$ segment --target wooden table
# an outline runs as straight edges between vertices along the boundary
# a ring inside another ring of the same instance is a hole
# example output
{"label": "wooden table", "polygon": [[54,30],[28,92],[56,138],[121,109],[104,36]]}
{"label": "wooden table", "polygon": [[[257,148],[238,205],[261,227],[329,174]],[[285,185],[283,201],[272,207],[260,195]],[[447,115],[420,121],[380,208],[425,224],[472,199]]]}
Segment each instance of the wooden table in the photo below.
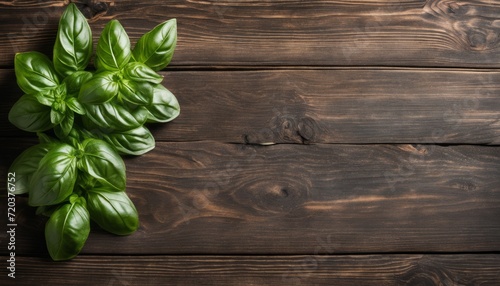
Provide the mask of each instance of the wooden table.
{"label": "wooden table", "polygon": [[[119,19],[134,44],[140,35],[167,19],[178,18],[178,45],[172,64],[163,71],[164,83],[179,99],[182,113],[173,123],[151,126],[157,141],[156,149],[143,156],[127,158],[128,193],[140,212],[140,228],[133,236],[117,237],[94,228],[81,254],[72,261],[55,263],[48,258],[43,235],[45,218],[38,217],[22,196],[16,197],[16,280],[6,277],[9,235],[5,230],[0,233],[3,276],[0,281],[25,285],[43,284],[100,285],[500,285],[500,146],[500,1],[415,1],[291,1],[287,0],[243,1],[88,1],[75,1],[88,18],[96,38],[108,20]],[[7,167],[21,151],[37,142],[32,135],[15,129],[7,120],[8,110],[22,93],[15,83],[13,60],[15,52],[38,50],[50,56],[59,17],[68,1],[32,1],[0,1],[0,66],[1,190],[5,191]],[[6,195],[2,200],[3,226],[7,226]]]}

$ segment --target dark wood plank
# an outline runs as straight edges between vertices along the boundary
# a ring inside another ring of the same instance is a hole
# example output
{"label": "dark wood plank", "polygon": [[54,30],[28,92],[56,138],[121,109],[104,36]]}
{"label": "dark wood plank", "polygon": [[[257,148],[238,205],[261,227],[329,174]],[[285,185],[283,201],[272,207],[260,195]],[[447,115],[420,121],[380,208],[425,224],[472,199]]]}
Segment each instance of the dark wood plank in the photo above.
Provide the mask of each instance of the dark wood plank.
{"label": "dark wood plank", "polygon": [[[81,256],[69,262],[52,263],[44,259],[24,257],[19,257],[16,266],[16,285],[31,285],[41,283],[55,285],[126,285],[289,285],[375,285],[379,286],[404,285],[494,285],[500,284],[500,255],[406,255],[320,256],[310,255],[306,256],[154,256],[113,257],[107,256]],[[7,257],[1,257],[4,262]]]}
{"label": "dark wood plank", "polygon": [[[118,237],[95,230],[82,251],[88,254],[301,254],[415,252],[455,252],[500,251],[500,156],[499,147],[463,146],[444,147],[420,145],[311,145],[283,144],[265,147],[211,142],[160,143],[155,150],[143,156],[127,159],[128,191],[140,214],[141,226],[136,233],[127,237]],[[35,218],[33,208],[27,207],[25,198],[17,197],[17,243],[20,255],[46,255],[43,236],[44,218]],[[20,149],[8,140],[0,146],[5,152],[1,162],[8,162]],[[2,176],[0,184],[4,189],[5,180]],[[7,233],[2,232],[0,238],[5,240]],[[0,216],[6,217],[4,207]]]}
{"label": "dark wood plank", "polygon": [[[252,1],[229,0],[219,1],[112,1],[101,1],[75,1],[89,18],[96,36],[109,19],[119,19],[128,31],[133,43],[144,33],[159,23],[171,18],[177,18],[179,26],[179,45],[172,65],[183,66],[256,65],[319,66],[409,66],[472,67],[500,67],[498,34],[500,29],[496,23],[500,9],[500,3],[484,0],[465,2],[436,0],[380,1],[324,1],[274,0]],[[55,38],[58,19],[64,8],[64,1],[4,1],[0,3],[1,22],[0,47],[0,66],[12,66],[14,53],[19,51],[34,50],[50,53]]]}
{"label": "dark wood plank", "polygon": [[496,71],[404,70],[371,70],[301,70],[267,71],[177,72],[167,73],[165,83],[179,98],[182,110],[180,117],[167,126],[159,126],[155,134],[159,140],[176,141],[205,140],[258,144],[273,143],[441,143],[500,144],[500,97],[500,74]]}
{"label": "dark wood plank", "polygon": [[[189,141],[210,140],[227,142],[263,144],[274,143],[433,143],[456,144],[487,144],[498,145],[500,141],[500,72],[496,71],[446,70],[394,70],[390,69],[335,70],[227,71],[178,71],[165,73],[164,85],[177,95],[181,105],[181,115],[171,123],[151,126],[158,141]],[[0,71],[0,87],[5,93],[0,105],[0,132],[5,136],[26,136],[7,121],[7,112],[22,93],[16,85],[12,70]]]}

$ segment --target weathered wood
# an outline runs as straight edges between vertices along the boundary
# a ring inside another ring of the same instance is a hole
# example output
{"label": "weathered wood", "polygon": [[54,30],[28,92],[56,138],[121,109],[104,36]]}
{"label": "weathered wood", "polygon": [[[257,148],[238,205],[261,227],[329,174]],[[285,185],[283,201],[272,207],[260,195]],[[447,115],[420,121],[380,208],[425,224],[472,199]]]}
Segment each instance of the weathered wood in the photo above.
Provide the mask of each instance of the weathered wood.
{"label": "weathered wood", "polygon": [[[150,127],[158,141],[158,148],[144,156],[127,158],[128,193],[139,210],[141,226],[132,236],[119,237],[106,233],[95,226],[80,256],[69,262],[53,263],[47,254],[43,231],[46,218],[36,216],[25,196],[16,196],[16,285],[51,284],[111,284],[217,285],[500,285],[500,147],[480,146],[500,144],[500,89],[499,24],[500,3],[493,1],[413,0],[403,1],[241,0],[207,1],[74,1],[90,20],[95,39],[109,19],[120,19],[134,44],[141,35],[165,19],[178,18],[179,42],[172,64],[165,73],[165,85],[178,96],[182,109],[181,116],[172,123]],[[69,1],[0,1],[0,88],[2,92],[0,107],[0,197],[5,204],[6,169],[16,156],[35,141],[32,135],[16,130],[7,120],[7,112],[20,94],[12,68],[15,52],[37,50],[50,56],[60,15]],[[9,249],[2,246],[0,259],[7,261]],[[7,231],[0,231],[0,242],[10,241]],[[0,216],[7,217],[5,205],[0,208]],[[442,147],[434,144],[474,144]],[[298,143],[261,146],[274,143]]]}
{"label": "weathered wood", "polygon": [[[179,41],[173,64],[179,66],[263,65],[311,66],[387,66],[500,67],[498,34],[500,29],[496,23],[500,9],[500,3],[484,0],[467,2],[436,0],[382,1],[319,1],[277,0],[247,1],[234,0],[184,1],[77,1],[81,10],[89,17],[96,38],[106,22],[112,18],[120,20],[128,32],[133,44],[143,34],[161,22],[171,18],[178,18]],[[14,52],[36,50],[49,53],[55,39],[58,20],[67,1],[1,1],[2,29],[0,36],[0,67],[12,66]]]}
{"label": "weathered wood", "polygon": [[[340,256],[331,255],[325,256],[212,256],[114,256],[80,256],[70,262],[48,263],[47,259],[19,257],[17,262],[16,285],[30,285],[42,283],[49,285],[127,285],[289,285],[374,285],[378,286],[405,285],[495,285],[500,284],[500,255],[384,255]],[[8,257],[0,257],[4,262]]]}
{"label": "weathered wood", "polygon": [[[500,144],[500,72],[496,71],[446,70],[395,70],[391,69],[373,70],[329,70],[241,71],[178,71],[165,73],[164,85],[177,95],[181,105],[181,116],[171,123],[152,126],[156,139],[168,141],[188,141],[211,140],[227,142],[264,144],[269,143],[428,143],[461,144]],[[12,70],[0,71],[0,77],[5,79],[0,86],[5,93],[0,105],[0,132],[5,136],[26,136],[7,121],[7,112],[22,93],[17,86]]]}
{"label": "weathered wood", "polygon": [[165,74],[165,83],[178,97],[181,103],[181,116],[168,125],[158,127],[155,134],[159,140],[176,141],[214,140],[227,142],[270,143],[441,143],[500,144],[500,97],[500,73],[493,71],[462,71],[412,70],[296,70],[274,71],[174,72]]}
{"label": "weathered wood", "polygon": [[[305,145],[283,144],[272,146],[255,146],[209,142],[179,143],[160,143],[155,150],[143,156],[127,159],[128,191],[140,214],[141,226],[135,234],[127,237],[117,237],[98,231],[92,233],[83,250],[86,254],[268,254],[304,254],[414,252],[457,252],[500,251],[500,176],[500,153],[497,147],[463,146],[443,147],[420,145]],[[43,236],[44,218],[34,218],[34,209],[26,206],[26,200],[18,196],[17,221],[18,225],[17,240],[20,255],[46,255]],[[7,141],[0,146],[6,153],[5,162],[18,153],[14,143]],[[1,178],[0,186],[5,186],[5,178]],[[6,217],[3,207],[0,216]]]}

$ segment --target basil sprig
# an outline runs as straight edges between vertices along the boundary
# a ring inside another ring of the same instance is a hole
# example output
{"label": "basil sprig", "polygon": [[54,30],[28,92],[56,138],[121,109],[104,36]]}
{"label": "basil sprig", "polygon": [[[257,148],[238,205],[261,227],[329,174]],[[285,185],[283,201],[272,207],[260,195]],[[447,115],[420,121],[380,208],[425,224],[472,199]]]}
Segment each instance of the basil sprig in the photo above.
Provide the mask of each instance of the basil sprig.
{"label": "basil sprig", "polygon": [[172,58],[177,38],[175,19],[164,22],[142,36],[133,49],[126,31],[118,20],[111,20],[104,28],[98,42],[94,61],[96,70],[89,72],[88,67],[93,54],[92,32],[87,20],[74,4],[69,4],[60,19],[52,60],[43,54],[36,52],[17,53],[15,57],[15,72],[18,85],[24,93],[12,107],[8,117],[10,122],[21,130],[38,133],[40,143],[22,152],[11,165],[9,171],[16,173],[16,195],[27,194],[29,198],[28,203],[37,208],[37,213],[49,216],[45,229],[46,244],[52,260],[68,260],[78,255],[85,243],[90,231],[90,219],[103,229],[117,235],[129,235],[139,228],[139,215],[133,203],[126,193],[126,167],[121,155],[140,155],[150,151],[155,147],[155,139],[145,124],[171,121],[179,115],[180,107],[176,97],[161,84],[163,77],[156,72],[168,66]]}

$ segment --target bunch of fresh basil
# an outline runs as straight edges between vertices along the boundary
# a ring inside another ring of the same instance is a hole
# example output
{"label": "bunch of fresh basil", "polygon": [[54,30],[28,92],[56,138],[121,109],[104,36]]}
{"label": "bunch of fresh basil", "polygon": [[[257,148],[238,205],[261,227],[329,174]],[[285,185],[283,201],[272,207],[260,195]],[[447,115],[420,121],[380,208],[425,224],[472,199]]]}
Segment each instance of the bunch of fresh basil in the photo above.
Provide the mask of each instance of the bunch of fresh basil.
{"label": "bunch of fresh basil", "polygon": [[156,72],[167,66],[173,57],[177,36],[175,19],[164,22],[142,36],[132,50],[129,38],[121,24],[116,20],[110,21],[105,27],[98,41],[94,63],[96,71],[86,70],[93,55],[92,33],[86,19],[74,4],[70,4],[60,19],[57,36],[53,51],[53,60],[38,52],[17,53],[15,57],[15,72],[18,85],[25,94],[15,103],[9,114],[9,121],[20,129],[38,134],[40,143],[25,150],[11,165],[10,171],[16,174],[15,194],[29,194],[29,205],[38,207],[37,213],[49,216],[45,229],[46,244],[52,260],[66,260],[75,257],[84,246],[90,231],[90,219],[109,232],[119,235],[128,235],[137,230],[139,224],[137,210],[125,192],[126,184],[125,164],[120,155],[140,155],[152,150],[156,141],[144,124],[171,121],[179,115],[180,110],[178,102],[174,95],[161,84],[163,77]]}

